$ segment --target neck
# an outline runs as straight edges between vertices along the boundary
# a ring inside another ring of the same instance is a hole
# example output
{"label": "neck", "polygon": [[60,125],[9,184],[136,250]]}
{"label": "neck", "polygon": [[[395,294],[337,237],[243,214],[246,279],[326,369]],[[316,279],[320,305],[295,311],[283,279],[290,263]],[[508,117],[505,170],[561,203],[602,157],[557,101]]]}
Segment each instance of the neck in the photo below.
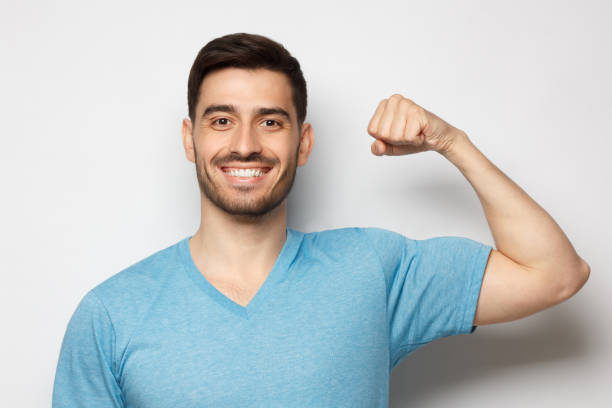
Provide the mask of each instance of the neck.
{"label": "neck", "polygon": [[229,280],[239,282],[248,282],[259,281],[265,278],[272,268],[286,240],[286,200],[273,210],[261,217],[247,218],[229,214],[223,211],[202,196],[201,205],[201,225],[189,242],[190,247],[194,261],[202,273],[212,279]]}

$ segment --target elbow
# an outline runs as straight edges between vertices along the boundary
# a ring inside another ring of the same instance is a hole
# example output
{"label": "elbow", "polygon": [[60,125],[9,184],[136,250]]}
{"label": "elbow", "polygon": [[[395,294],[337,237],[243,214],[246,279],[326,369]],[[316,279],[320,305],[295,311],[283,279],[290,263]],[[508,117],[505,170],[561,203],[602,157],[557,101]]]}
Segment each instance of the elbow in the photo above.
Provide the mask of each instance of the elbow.
{"label": "elbow", "polygon": [[585,284],[589,278],[591,269],[589,264],[583,259],[581,257],[580,262],[581,266],[580,270],[581,270],[579,282],[577,287],[576,292],[582,288]]}
{"label": "elbow", "polygon": [[587,262],[582,259],[581,258],[581,262],[583,266],[584,270],[584,280],[583,285],[587,281],[590,275],[590,266]]}
{"label": "elbow", "polygon": [[572,283],[567,285],[561,296],[562,301],[566,300],[575,295],[586,283],[589,278],[590,274],[590,267],[588,263],[582,259],[580,259],[580,267],[578,268],[578,272],[574,273]]}

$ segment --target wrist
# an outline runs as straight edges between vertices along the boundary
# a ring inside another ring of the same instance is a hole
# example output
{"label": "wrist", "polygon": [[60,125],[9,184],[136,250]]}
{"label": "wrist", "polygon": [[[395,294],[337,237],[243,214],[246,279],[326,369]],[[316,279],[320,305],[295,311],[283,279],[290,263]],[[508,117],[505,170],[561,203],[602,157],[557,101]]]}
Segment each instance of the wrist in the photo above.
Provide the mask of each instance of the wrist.
{"label": "wrist", "polygon": [[446,158],[451,161],[455,157],[465,144],[470,143],[469,138],[465,132],[459,129],[454,129],[449,135],[447,142],[443,144],[437,152]]}

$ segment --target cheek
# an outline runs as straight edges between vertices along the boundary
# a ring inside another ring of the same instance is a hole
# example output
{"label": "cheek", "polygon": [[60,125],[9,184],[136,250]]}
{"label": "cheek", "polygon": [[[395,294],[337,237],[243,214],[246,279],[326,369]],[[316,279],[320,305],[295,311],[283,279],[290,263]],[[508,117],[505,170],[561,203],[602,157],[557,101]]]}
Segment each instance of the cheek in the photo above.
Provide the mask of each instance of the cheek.
{"label": "cheek", "polygon": [[197,151],[200,162],[209,163],[215,157],[219,157],[223,156],[224,152],[224,145],[218,141],[212,140],[212,138],[201,138],[198,147],[198,151]]}
{"label": "cheek", "polygon": [[291,159],[292,161],[295,156],[298,146],[297,142],[292,142],[284,140],[283,141],[279,141],[275,143],[273,141],[270,143],[268,145],[271,151],[275,152],[276,154],[284,160]]}

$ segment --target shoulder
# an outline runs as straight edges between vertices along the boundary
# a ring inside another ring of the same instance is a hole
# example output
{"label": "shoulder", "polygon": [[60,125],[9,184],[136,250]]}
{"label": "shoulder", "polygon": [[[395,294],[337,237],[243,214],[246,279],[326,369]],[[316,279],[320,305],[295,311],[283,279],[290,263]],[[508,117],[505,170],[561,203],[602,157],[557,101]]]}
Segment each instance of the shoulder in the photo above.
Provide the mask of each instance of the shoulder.
{"label": "shoulder", "polygon": [[466,237],[456,236],[438,236],[420,239],[414,239],[397,232],[391,230],[380,228],[362,228],[363,233],[367,236],[368,241],[373,247],[381,258],[400,256],[407,258],[421,257],[419,258],[430,257],[436,258],[443,257],[456,257],[465,253],[469,255],[480,250],[487,245]]}
{"label": "shoulder", "polygon": [[304,234],[304,247],[309,253],[330,254],[330,256],[349,255],[358,253],[362,255],[359,259],[364,259],[365,255],[386,269],[391,265],[397,264],[399,258],[413,256],[417,251],[417,242],[397,232],[382,228],[374,227],[343,227],[345,228],[329,229]]}
{"label": "shoulder", "polygon": [[93,290],[103,301],[110,300],[117,295],[148,296],[149,292],[157,289],[180,264],[178,257],[178,246],[182,240],[166,248],[160,250],[142,259],[123,269],[93,288]]}
{"label": "shoulder", "polygon": [[364,232],[367,228],[357,227],[343,227],[310,232],[304,234],[302,246],[304,250],[311,252],[318,252],[334,254],[349,253],[353,253],[356,251],[367,252],[371,252],[369,238]]}
{"label": "shoulder", "polygon": [[346,245],[347,243],[351,243],[362,238],[360,230],[358,227],[345,227],[341,228],[329,229],[304,233],[304,241],[311,245],[326,245],[330,244],[338,246]]}
{"label": "shoulder", "polygon": [[416,239],[410,238],[398,232],[392,230],[376,227],[364,227],[360,229],[370,244],[376,247],[376,249],[382,248],[397,249],[406,245],[415,250],[418,243]]}
{"label": "shoulder", "polygon": [[93,288],[90,292],[94,294],[97,300],[106,310],[113,324],[121,326],[129,325],[144,315],[161,290],[171,282],[182,269],[182,265],[178,248],[182,241],[179,241],[144,258],[123,269]]}
{"label": "shoulder", "polygon": [[304,234],[304,240],[307,245],[323,247],[330,247],[337,248],[346,247],[365,246],[376,250],[385,248],[392,249],[397,249],[406,245],[415,247],[417,244],[416,240],[411,239],[397,232],[387,229],[376,227],[345,227],[343,228],[329,229],[307,233]]}

